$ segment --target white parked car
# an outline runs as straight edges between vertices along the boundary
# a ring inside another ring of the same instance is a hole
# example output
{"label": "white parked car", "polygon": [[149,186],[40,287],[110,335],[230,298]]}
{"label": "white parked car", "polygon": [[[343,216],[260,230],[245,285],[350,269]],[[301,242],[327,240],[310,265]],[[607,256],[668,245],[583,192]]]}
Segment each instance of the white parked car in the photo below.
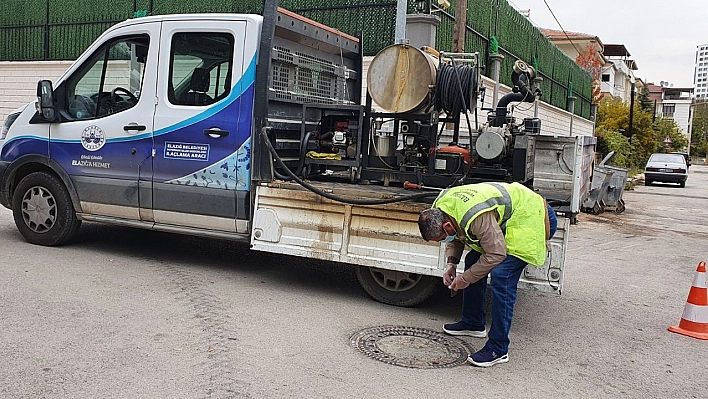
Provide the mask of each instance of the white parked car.
{"label": "white parked car", "polygon": [[645,185],[649,186],[654,182],[661,182],[678,183],[680,187],[685,187],[686,182],[688,175],[688,167],[685,158],[680,154],[675,154],[653,153],[650,157],[645,167],[644,173],[645,177]]}

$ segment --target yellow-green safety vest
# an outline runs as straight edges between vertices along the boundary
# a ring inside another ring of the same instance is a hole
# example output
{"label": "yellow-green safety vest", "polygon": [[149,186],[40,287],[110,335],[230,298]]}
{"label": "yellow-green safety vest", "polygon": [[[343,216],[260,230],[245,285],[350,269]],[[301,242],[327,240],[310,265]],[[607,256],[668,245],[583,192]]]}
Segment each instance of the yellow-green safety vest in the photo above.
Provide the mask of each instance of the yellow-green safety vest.
{"label": "yellow-green safety vest", "polygon": [[537,266],[543,266],[546,257],[545,202],[541,196],[519,183],[480,183],[454,187],[441,192],[433,204],[433,208],[438,208],[454,219],[465,233],[467,244],[479,253],[485,253],[479,245],[479,240],[469,233],[469,228],[473,220],[483,212],[494,210],[498,213],[498,222],[505,235],[507,254],[515,256],[528,263]]}

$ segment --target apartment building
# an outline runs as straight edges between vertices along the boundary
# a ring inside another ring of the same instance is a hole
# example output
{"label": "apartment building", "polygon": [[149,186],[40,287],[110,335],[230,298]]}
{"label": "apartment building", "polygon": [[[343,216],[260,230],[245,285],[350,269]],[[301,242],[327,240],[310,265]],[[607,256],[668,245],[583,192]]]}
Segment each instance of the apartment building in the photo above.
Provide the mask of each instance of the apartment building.
{"label": "apartment building", "polygon": [[603,53],[608,62],[603,68],[602,75],[602,91],[611,94],[612,96],[621,98],[625,103],[629,104],[631,99],[632,87],[636,80],[634,71],[639,70],[635,60],[630,59],[631,55],[624,45],[620,44],[604,44]]}
{"label": "apartment building", "polygon": [[693,88],[681,88],[673,87],[664,81],[661,85],[647,84],[650,99],[654,104],[654,117],[659,118],[669,118],[674,120],[690,141],[693,106]]}
{"label": "apartment building", "polygon": [[694,75],[695,98],[698,100],[708,100],[708,44],[697,45]]}

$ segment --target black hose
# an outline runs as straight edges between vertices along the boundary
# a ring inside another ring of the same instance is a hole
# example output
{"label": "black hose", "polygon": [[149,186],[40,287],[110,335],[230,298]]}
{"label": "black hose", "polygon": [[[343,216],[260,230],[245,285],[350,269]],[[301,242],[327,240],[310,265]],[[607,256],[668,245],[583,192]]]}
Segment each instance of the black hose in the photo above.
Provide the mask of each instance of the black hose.
{"label": "black hose", "polygon": [[442,64],[438,67],[436,83],[436,110],[443,111],[449,116],[455,115],[468,110],[471,104],[466,104],[467,99],[471,99],[476,92],[478,84],[476,66],[462,65],[454,65],[454,61],[452,65],[446,64]]}
{"label": "black hose", "polygon": [[491,126],[501,127],[506,123],[507,107],[511,102],[526,102],[533,103],[536,98],[529,88],[529,77],[525,74],[520,74],[516,72],[513,72],[511,78],[514,88],[514,92],[508,94],[502,97],[496,106],[495,119]]}
{"label": "black hose", "polygon": [[[300,175],[305,165],[305,159],[307,151],[307,145],[309,142],[312,132],[307,132],[304,137],[300,144],[298,166],[294,173],[296,175]],[[290,176],[286,174],[284,175],[274,169],[274,173],[275,177],[281,180],[288,181],[292,180]]]}
{"label": "black hose", "polygon": [[[455,72],[457,80],[459,92],[463,105],[465,117],[468,129],[470,151],[471,151],[473,138],[472,134],[472,130],[469,118],[469,114],[467,111],[470,105],[466,103],[466,99],[470,97],[468,92],[466,98],[463,88],[462,84],[462,80],[459,73],[459,69],[456,67],[454,59],[451,59],[452,66],[455,67]],[[475,85],[477,84],[476,79],[476,70],[473,70],[474,74],[473,78],[471,79]],[[473,168],[469,164],[468,170],[465,176],[469,174]],[[472,86],[472,90],[476,90],[476,86]],[[464,178],[464,177],[460,179],[461,182]],[[476,107],[475,112],[476,114]]]}
{"label": "black hose", "polygon": [[314,193],[326,198],[336,201],[349,204],[358,205],[379,205],[399,202],[435,196],[439,194],[438,192],[428,192],[409,195],[394,198],[374,200],[357,200],[340,197],[321,190],[306,182],[293,173],[284,163],[277,153],[271,142],[267,132],[270,129],[266,127],[262,129],[260,133],[264,136],[264,142],[268,148],[269,151],[278,164],[278,165],[282,167],[292,180]]}

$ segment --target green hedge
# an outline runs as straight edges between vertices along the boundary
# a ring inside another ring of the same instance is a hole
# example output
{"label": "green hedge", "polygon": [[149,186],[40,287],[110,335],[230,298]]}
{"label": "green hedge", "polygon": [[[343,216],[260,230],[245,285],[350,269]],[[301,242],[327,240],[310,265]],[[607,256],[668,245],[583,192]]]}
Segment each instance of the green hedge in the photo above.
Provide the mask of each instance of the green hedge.
{"label": "green hedge", "polygon": [[[75,59],[104,30],[116,22],[133,17],[136,11],[146,11],[150,14],[220,12],[262,12],[262,0],[112,0],[108,1],[86,0],[1,0],[0,5],[0,60],[60,60]],[[489,40],[493,35],[498,38],[500,52],[504,55],[500,78],[503,83],[509,85],[513,63],[518,59],[537,65],[540,74],[544,79],[542,84],[543,100],[566,110],[571,83],[576,100],[575,113],[586,118],[590,116],[591,77],[566,56],[529,22],[504,0],[468,0],[467,31],[464,49],[469,52],[479,52],[488,66]],[[362,33],[364,55],[374,55],[384,47],[394,42],[396,4],[395,0],[281,0],[281,6],[350,34]],[[455,0],[448,10],[434,12],[442,19],[438,29],[436,48],[449,52],[452,48]],[[45,25],[49,28],[48,54],[45,54]],[[409,0],[408,12],[414,12],[415,0]],[[49,20],[47,21],[47,3],[49,7]]]}

